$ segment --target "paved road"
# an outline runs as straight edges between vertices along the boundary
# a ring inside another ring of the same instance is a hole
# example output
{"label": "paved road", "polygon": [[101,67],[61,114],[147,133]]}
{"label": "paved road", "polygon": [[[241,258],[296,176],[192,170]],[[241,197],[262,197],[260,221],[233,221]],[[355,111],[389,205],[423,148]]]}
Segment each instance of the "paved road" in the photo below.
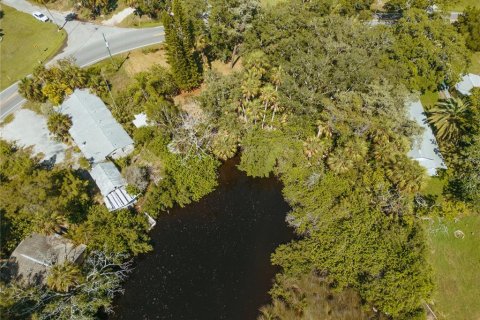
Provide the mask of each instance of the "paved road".
{"label": "paved road", "polygon": [[[66,46],[47,65],[54,63],[56,60],[67,57],[74,57],[78,65],[83,67],[95,63],[108,57],[108,53],[103,36],[104,35],[108,42],[110,50],[113,55],[150,45],[160,43],[164,41],[164,31],[163,27],[148,28],[143,29],[121,28],[110,27],[77,21],[73,21],[65,24],[64,28],[68,35]],[[0,93],[0,119],[19,108],[26,100],[18,94],[18,88],[16,83]],[[13,7],[21,11],[28,13],[35,11],[39,11],[50,17],[54,23],[60,25],[64,23],[64,17],[67,12],[48,11],[43,7],[38,7],[31,4],[24,0],[3,0],[2,3]]]}

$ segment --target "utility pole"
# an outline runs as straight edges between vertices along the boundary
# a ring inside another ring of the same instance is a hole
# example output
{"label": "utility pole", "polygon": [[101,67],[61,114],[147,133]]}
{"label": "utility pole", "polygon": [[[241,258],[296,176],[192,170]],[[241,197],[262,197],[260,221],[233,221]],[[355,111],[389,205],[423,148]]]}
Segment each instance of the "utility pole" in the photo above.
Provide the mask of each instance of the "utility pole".
{"label": "utility pole", "polygon": [[104,33],[102,31],[102,35],[104,39],[105,45],[109,54],[111,60],[113,65],[117,68],[118,67],[114,61],[109,47],[109,44],[106,38]]}
{"label": "utility pole", "polygon": [[54,21],[54,17],[48,8],[45,2],[45,0],[42,0],[42,3],[49,14],[51,18],[53,23],[57,25],[57,32],[58,31],[60,31],[61,30],[58,24],[56,24],[55,19]]}

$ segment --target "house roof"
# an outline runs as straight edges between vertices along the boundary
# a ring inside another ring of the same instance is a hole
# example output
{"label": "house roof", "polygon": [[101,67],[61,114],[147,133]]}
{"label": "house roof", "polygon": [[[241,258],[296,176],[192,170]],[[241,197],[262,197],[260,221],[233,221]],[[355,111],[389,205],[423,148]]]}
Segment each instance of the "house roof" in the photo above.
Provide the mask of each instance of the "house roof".
{"label": "house roof", "polygon": [[470,91],[474,88],[476,87],[480,87],[480,75],[472,74],[467,74],[462,77],[462,81],[456,84],[455,87],[461,94],[466,95],[470,95]]}
{"label": "house roof", "polygon": [[423,132],[419,138],[414,142],[411,150],[408,154],[409,157],[419,162],[427,171],[430,176],[435,175],[438,168],[442,168],[446,169],[446,166],[440,153],[436,139],[431,128],[428,124],[423,107],[420,101],[409,102],[408,107],[410,117],[414,120],[423,128]]}
{"label": "house roof", "polygon": [[80,260],[86,248],[85,244],[76,245],[59,235],[51,235],[47,236],[33,233],[23,240],[12,253],[9,262],[9,267],[11,275],[29,283],[43,283],[51,266],[62,263],[66,261],[76,262]]}
{"label": "house roof", "polygon": [[81,150],[85,157],[93,162],[102,161],[115,150],[123,148],[133,144],[133,141],[119,123],[113,117],[111,113],[101,99],[85,90],[80,90],[76,89],[63,103],[61,107],[61,112],[72,117],[72,126],[69,132],[75,142]]}
{"label": "house roof", "polygon": [[119,171],[112,162],[108,161],[104,161],[93,165],[90,173],[92,177],[95,181],[102,194],[102,195],[106,196],[117,188],[127,185]]}
{"label": "house roof", "polygon": [[119,171],[112,162],[107,161],[94,164],[90,172],[90,174],[95,181],[103,196],[105,204],[109,210],[115,210],[126,207],[135,202],[135,197],[131,196],[125,189],[126,183]]}

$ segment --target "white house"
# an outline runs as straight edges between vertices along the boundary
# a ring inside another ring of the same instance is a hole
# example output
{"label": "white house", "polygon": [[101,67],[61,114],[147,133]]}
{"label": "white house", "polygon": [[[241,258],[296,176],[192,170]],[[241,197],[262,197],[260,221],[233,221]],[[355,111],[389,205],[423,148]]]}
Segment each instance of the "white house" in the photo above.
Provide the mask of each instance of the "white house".
{"label": "white house", "polygon": [[117,122],[101,99],[85,90],[75,90],[63,103],[61,107],[61,112],[70,116],[72,120],[72,126],[69,131],[73,139],[84,155],[93,165],[89,173],[96,183],[103,197],[106,207],[111,211],[129,207],[135,203],[136,199],[125,190],[126,183],[118,170],[112,162],[107,161],[107,156],[116,159],[127,155],[134,150],[133,141],[121,125]]}
{"label": "white house", "polygon": [[80,90],[76,89],[62,104],[60,110],[62,113],[70,116],[72,120],[72,126],[69,132],[73,139],[87,159],[93,163],[105,160],[106,157],[119,158],[126,156],[134,149],[133,141],[124,129],[114,118],[102,100],[95,95],[90,93],[87,89]]}
{"label": "white house", "polygon": [[473,88],[480,88],[480,75],[472,74],[468,74],[462,77],[462,81],[456,84],[455,87],[457,91],[463,95],[470,95]]}
{"label": "white house", "polygon": [[435,175],[439,168],[445,169],[447,168],[440,153],[436,139],[427,121],[424,110],[420,100],[408,103],[408,109],[411,119],[416,121],[423,129],[423,132],[419,139],[413,143],[412,149],[409,151],[408,156],[417,161],[426,169],[428,174],[431,176]]}

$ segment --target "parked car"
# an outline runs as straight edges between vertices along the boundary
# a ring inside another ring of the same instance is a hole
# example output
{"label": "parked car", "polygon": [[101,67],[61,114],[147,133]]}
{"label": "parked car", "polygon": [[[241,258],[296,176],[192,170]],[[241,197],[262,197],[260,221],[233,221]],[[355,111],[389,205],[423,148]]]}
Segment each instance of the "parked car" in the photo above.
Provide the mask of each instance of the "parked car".
{"label": "parked car", "polygon": [[68,13],[65,17],[65,21],[72,21],[76,19],[77,15],[76,13],[72,12],[70,13]]}
{"label": "parked car", "polygon": [[37,11],[38,12],[33,12],[32,14],[36,19],[40,21],[45,22],[49,21],[49,18],[47,16],[42,13]]}

